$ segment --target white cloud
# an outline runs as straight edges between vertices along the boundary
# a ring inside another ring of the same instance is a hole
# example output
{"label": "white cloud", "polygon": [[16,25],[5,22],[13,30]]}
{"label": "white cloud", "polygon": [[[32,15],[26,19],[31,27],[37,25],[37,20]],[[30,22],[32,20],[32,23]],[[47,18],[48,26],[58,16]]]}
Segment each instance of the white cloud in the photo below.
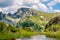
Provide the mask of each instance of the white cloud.
{"label": "white cloud", "polygon": [[38,9],[37,5],[34,5],[30,8]]}
{"label": "white cloud", "polygon": [[12,6],[8,7],[2,8],[3,12],[7,14],[9,12],[13,13],[17,11],[18,8],[20,8],[20,6]]}
{"label": "white cloud", "polygon": [[0,7],[0,12],[2,12],[2,9]]}
{"label": "white cloud", "polygon": [[[47,7],[44,3],[43,5],[40,0],[13,0],[13,5],[8,7],[1,8],[0,10],[1,12],[1,10],[5,12],[6,14],[6,12],[10,12],[14,13],[18,8],[23,7],[27,7],[36,9],[40,9],[44,11],[47,11],[48,8]],[[46,1],[48,0],[43,0]],[[30,5],[32,6],[29,6]],[[2,9],[3,9],[4,10],[2,10]]]}
{"label": "white cloud", "polygon": [[24,0],[22,1],[29,4],[33,4],[38,3],[41,1],[39,0]]}
{"label": "white cloud", "polygon": [[36,5],[39,6],[37,7],[44,11],[47,11],[48,9],[46,5],[41,3],[40,3]]}
{"label": "white cloud", "polygon": [[17,5],[23,5],[22,1],[23,3],[23,0],[13,0],[13,5],[19,6]]}
{"label": "white cloud", "polygon": [[53,6],[57,3],[52,1],[47,4],[49,6]]}
{"label": "white cloud", "polygon": [[[16,12],[17,9],[21,7],[26,7],[33,8],[39,10],[48,12],[49,11],[53,11],[53,7],[51,6],[55,5],[55,4],[60,2],[60,0],[54,0],[50,1],[47,5],[50,7],[48,7],[44,4],[40,2],[48,2],[50,0],[13,0],[13,5],[12,5],[8,7],[0,8],[0,11],[4,11],[5,13],[12,12],[12,13]],[[1,3],[1,0],[0,1]]]}
{"label": "white cloud", "polygon": [[29,8],[26,6],[18,6],[14,5],[12,6],[7,7],[3,8],[0,8],[0,12],[2,12],[7,14],[7,13],[11,12],[12,14],[16,12],[18,8],[25,7]]}
{"label": "white cloud", "polygon": [[60,10],[55,10],[52,12],[60,12]]}
{"label": "white cloud", "polygon": [[44,4],[42,3],[38,3],[32,6],[31,7],[31,8],[36,9],[42,11],[46,11],[47,12],[48,11],[48,7]]}
{"label": "white cloud", "polygon": [[58,3],[60,3],[60,0],[52,0],[47,4],[49,7],[49,11],[54,12],[60,12],[60,10],[54,9],[53,10],[53,6],[57,4]]}
{"label": "white cloud", "polygon": [[56,2],[60,3],[60,0],[53,0]]}
{"label": "white cloud", "polygon": [[47,5],[49,6],[53,6],[57,4],[58,3],[60,3],[60,0],[54,0],[50,1]]}
{"label": "white cloud", "polygon": [[39,0],[42,2],[48,2],[50,0]]}

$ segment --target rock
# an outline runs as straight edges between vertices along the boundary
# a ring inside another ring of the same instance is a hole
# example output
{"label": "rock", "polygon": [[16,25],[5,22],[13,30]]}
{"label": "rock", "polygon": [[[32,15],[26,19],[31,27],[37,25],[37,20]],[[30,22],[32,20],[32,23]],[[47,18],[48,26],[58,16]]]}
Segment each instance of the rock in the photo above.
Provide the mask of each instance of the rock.
{"label": "rock", "polygon": [[52,24],[56,24],[60,23],[60,15],[56,17],[51,19],[47,24],[46,23],[45,29],[49,28]]}
{"label": "rock", "polygon": [[44,16],[40,16],[40,18],[44,19]]}

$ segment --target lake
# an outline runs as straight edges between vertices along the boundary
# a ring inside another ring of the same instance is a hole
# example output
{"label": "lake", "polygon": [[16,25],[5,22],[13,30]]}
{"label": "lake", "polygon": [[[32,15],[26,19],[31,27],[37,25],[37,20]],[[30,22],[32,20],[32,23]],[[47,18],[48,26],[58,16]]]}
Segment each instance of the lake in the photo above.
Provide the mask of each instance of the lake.
{"label": "lake", "polygon": [[57,40],[59,39],[52,38],[48,38],[44,35],[35,35],[37,36],[33,36],[29,38],[20,38],[15,40]]}

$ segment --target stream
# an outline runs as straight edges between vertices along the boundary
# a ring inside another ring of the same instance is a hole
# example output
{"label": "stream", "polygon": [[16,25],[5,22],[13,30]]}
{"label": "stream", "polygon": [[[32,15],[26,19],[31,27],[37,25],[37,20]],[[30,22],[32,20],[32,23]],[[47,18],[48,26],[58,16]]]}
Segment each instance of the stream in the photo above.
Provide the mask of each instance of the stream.
{"label": "stream", "polygon": [[44,35],[35,35],[37,36],[33,36],[29,38],[20,38],[15,40],[57,40],[59,39],[52,38],[48,38]]}

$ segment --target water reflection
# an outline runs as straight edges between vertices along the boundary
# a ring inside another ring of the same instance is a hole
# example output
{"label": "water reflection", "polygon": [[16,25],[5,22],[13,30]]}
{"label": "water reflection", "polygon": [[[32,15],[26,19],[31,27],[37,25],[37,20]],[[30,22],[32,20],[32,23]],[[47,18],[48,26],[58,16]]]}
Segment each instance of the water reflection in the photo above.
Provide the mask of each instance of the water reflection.
{"label": "water reflection", "polygon": [[38,36],[34,36],[30,38],[28,38],[16,39],[17,40],[57,40],[59,39],[52,38],[48,38],[44,35],[36,35]]}

